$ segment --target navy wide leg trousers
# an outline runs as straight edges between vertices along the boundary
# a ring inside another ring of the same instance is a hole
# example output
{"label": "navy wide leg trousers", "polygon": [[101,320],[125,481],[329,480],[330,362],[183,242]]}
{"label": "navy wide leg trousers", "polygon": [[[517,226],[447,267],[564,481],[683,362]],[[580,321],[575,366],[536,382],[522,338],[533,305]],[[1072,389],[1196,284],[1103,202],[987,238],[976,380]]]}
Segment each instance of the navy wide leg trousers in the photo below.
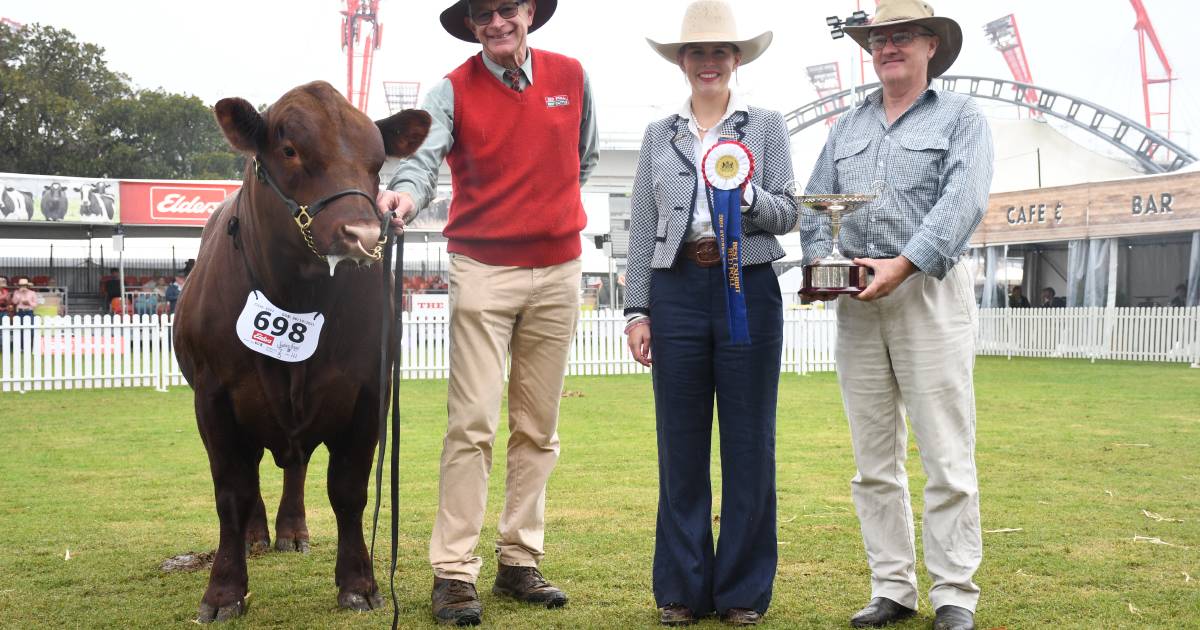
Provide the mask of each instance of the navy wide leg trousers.
{"label": "navy wide leg trousers", "polygon": [[[731,344],[726,312],[725,277],[721,266],[702,268],[686,258],[669,270],[653,270],[650,295],[651,336],[658,447],[660,489],[652,586],[658,607],[681,603],[699,616],[740,607],[765,612],[770,602],[777,561],[775,462],[776,407],[782,345],[782,307],[778,281],[769,263],[743,269],[751,345]],[[722,485],[718,544],[714,550],[710,467],[714,393],[718,414]]]}

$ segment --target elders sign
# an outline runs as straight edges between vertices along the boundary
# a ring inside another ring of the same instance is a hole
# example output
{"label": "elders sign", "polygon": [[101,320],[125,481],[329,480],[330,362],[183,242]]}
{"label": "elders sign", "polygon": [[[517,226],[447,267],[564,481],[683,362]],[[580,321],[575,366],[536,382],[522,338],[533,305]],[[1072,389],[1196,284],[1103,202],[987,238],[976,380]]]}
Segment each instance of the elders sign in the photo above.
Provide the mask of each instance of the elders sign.
{"label": "elders sign", "polygon": [[225,198],[238,189],[239,184],[231,182],[179,182],[123,181],[120,183],[122,198],[122,222],[131,225],[174,225],[203,227]]}

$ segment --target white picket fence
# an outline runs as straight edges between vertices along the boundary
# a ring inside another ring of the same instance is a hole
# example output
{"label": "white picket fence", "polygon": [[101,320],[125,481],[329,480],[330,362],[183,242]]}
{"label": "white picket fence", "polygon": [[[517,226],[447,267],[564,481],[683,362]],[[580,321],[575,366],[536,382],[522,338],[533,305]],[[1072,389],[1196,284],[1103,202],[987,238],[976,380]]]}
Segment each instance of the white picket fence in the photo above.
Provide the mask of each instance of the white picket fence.
{"label": "white picket fence", "polygon": [[980,311],[979,333],[977,353],[983,355],[1078,358],[1173,362],[1187,362],[1200,366],[1200,307],[1176,308],[1095,308],[984,309]]}
{"label": "white picket fence", "polygon": [[[56,389],[150,387],[160,389],[184,383],[174,356],[171,339],[172,321],[168,315],[138,315],[130,316],[84,316],[13,319],[0,318],[0,392]],[[1200,307],[1184,308],[1158,308],[988,309],[980,312],[978,354],[993,355],[1189,362],[1200,366]],[[616,311],[583,311],[567,369],[570,375],[636,374],[649,371],[632,360],[623,335],[624,318]],[[833,370],[837,315],[831,310],[785,310],[782,370],[799,374]],[[408,379],[445,379],[450,365],[446,317],[404,315],[401,377]]]}

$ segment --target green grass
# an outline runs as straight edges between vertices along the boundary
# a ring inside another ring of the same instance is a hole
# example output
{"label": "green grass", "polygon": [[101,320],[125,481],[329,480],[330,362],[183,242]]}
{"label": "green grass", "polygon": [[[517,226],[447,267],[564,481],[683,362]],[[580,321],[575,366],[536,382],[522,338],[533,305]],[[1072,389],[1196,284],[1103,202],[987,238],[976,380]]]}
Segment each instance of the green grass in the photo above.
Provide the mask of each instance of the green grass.
{"label": "green grass", "polygon": [[[1200,627],[1200,371],[1181,365],[982,358],[977,365],[978,451],[984,530],[1020,529],[1009,533],[985,533],[985,558],[976,578],[983,591],[978,617],[979,628],[1085,628]],[[216,547],[217,525],[206,458],[195,428],[188,388],[163,393],[150,390],[45,392],[0,395],[0,628],[191,627],[207,572],[161,574],[157,566],[169,556]],[[498,438],[488,514],[480,548],[486,628],[654,628],[657,617],[649,583],[657,490],[652,396],[648,376],[568,378],[567,389],[583,394],[562,399],[562,455],[548,491],[546,575],[569,591],[573,602],[564,610],[548,611],[511,604],[489,595],[495,564],[491,550],[502,495],[504,430]],[[855,471],[834,375],[784,376],[777,431],[780,563],[767,626],[781,628],[847,628],[846,620],[869,596],[868,572],[847,483]],[[248,616],[226,628],[380,628],[391,622],[389,613],[358,614],[337,610],[334,582],[335,526],[325,495],[325,450],[319,449],[310,468],[308,498],[311,555],[271,553],[250,560],[251,607]],[[430,626],[427,544],[436,505],[438,458],[445,421],[445,381],[403,382],[401,530],[398,587],[402,627]],[[282,474],[267,459],[263,467],[265,499],[273,516]],[[914,508],[919,515],[923,480],[914,446],[909,452]],[[932,614],[923,594],[921,616],[898,628],[927,628]],[[378,553],[375,573],[386,590],[386,553]],[[1134,536],[1156,537],[1175,546],[1136,542]],[[1154,521],[1142,509],[1184,522]],[[387,549],[387,523],[381,523],[381,549]],[[930,586],[922,565],[921,589]]]}

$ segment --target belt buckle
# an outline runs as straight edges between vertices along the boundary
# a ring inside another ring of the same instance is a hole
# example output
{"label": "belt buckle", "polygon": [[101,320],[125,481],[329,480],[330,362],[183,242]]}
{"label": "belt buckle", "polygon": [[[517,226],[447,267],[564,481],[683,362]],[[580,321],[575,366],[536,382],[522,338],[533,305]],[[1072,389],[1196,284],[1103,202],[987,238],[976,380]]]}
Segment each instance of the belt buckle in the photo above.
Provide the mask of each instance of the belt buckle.
{"label": "belt buckle", "polygon": [[721,259],[720,253],[715,240],[711,240],[705,239],[697,243],[696,252],[696,262],[704,266],[714,266],[720,263]]}

